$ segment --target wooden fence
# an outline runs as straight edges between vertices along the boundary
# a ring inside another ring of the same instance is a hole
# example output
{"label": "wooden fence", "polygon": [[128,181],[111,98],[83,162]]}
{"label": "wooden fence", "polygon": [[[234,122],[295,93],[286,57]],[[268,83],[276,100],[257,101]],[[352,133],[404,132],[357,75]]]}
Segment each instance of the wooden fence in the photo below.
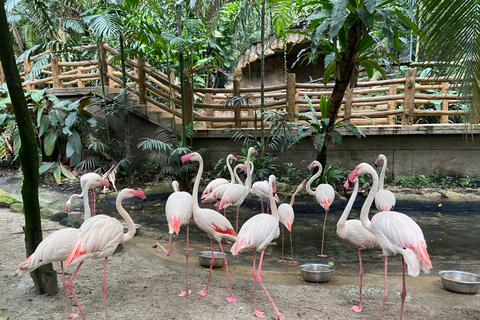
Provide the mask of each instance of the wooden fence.
{"label": "wooden fence", "polygon": [[[359,81],[356,88],[347,89],[338,119],[348,118],[350,122],[356,125],[370,125],[370,121],[356,117],[365,116],[370,118],[378,125],[391,125],[395,124],[410,125],[416,123],[442,123],[461,122],[466,112],[465,104],[458,100],[456,92],[460,85],[451,78],[416,78],[416,69],[408,69],[403,78],[377,81]],[[53,54],[50,50],[25,59],[19,65],[25,88],[29,90],[39,89],[47,87],[56,89],[94,87],[101,86],[101,82],[110,88],[122,87],[122,70],[118,57],[120,53],[106,44],[102,44],[73,48],[79,52],[89,52],[94,59],[81,61],[72,61],[73,54]],[[203,123],[205,128],[246,127],[253,127],[256,121],[259,126],[260,88],[241,88],[239,80],[235,79],[229,89],[197,88],[192,89],[187,85],[184,92],[186,109],[185,116],[188,124],[192,121]],[[126,59],[126,67],[127,85],[138,98],[139,107],[137,113],[147,118],[156,112],[164,115],[182,117],[180,87],[172,83],[175,79],[175,75],[166,75],[138,56],[136,60]],[[332,93],[333,83],[326,84],[296,83],[295,74],[288,74],[286,84],[265,87],[265,109],[282,109],[292,114],[305,113],[310,112],[305,95],[309,97],[316,107],[322,94],[328,98]],[[32,65],[47,53],[50,61],[32,78]],[[172,91],[174,108],[170,107],[169,100],[170,87]],[[242,102],[233,108],[233,100]]]}

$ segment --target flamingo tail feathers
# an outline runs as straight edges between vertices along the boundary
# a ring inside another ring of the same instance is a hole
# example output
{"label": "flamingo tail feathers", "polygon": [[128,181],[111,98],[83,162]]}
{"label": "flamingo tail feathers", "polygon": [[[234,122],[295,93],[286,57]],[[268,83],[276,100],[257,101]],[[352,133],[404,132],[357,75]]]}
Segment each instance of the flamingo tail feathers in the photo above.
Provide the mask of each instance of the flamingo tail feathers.
{"label": "flamingo tail feathers", "polygon": [[78,257],[84,254],[85,254],[85,250],[80,243],[76,243],[73,247],[66,261],[66,267],[67,267]]}
{"label": "flamingo tail feathers", "polygon": [[232,245],[231,251],[234,256],[237,255],[240,250],[244,247],[250,244],[246,241],[245,237],[242,237],[238,239],[237,240],[233,246]]}
{"label": "flamingo tail feathers", "polygon": [[171,217],[169,227],[169,232],[170,234],[174,232],[178,235],[180,228],[181,221],[181,217],[180,216],[176,214]]}

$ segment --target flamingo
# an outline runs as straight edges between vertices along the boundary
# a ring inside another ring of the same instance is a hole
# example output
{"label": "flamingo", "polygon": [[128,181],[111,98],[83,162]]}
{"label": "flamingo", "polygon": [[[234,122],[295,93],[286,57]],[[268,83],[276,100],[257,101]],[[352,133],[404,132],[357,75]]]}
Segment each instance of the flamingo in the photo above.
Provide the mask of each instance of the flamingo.
{"label": "flamingo", "polygon": [[[372,248],[378,246],[378,242],[374,234],[364,228],[360,220],[351,219],[347,221],[347,219],[357,195],[359,186],[358,179],[354,179],[354,189],[346,206],[340,218],[337,223],[337,235],[342,239],[347,240],[353,244],[358,248],[359,265],[360,269],[359,273],[360,277],[359,304],[358,306],[353,306],[350,308],[356,312],[361,312],[363,308],[362,301],[362,280],[364,272],[363,270],[361,254],[361,250]],[[349,188],[349,181],[347,180],[344,186],[345,190]]]}
{"label": "flamingo", "polygon": [[[241,250],[253,248],[253,265],[254,295],[254,315],[258,317],[264,317],[264,313],[257,310],[256,301],[256,280],[260,283],[268,298],[272,304],[277,316],[277,319],[282,319],[282,317],[265,287],[262,282],[260,274],[265,249],[272,240],[277,238],[280,234],[279,223],[279,218],[277,209],[273,195],[273,190],[276,179],[274,175],[270,175],[269,180],[270,191],[269,192],[269,200],[271,208],[271,215],[263,213],[255,215],[245,222],[242,226],[237,237],[237,240],[230,250],[235,257]],[[258,272],[255,271],[256,257],[256,251],[261,252],[258,268]]]}
{"label": "flamingo", "polygon": [[236,302],[230,281],[227,259],[226,259],[221,241],[223,239],[235,241],[237,235],[228,219],[223,216],[215,210],[206,208],[200,208],[198,202],[198,190],[201,177],[203,170],[203,160],[200,154],[195,152],[182,156],[182,163],[189,161],[195,161],[199,163],[199,167],[194,184],[192,196],[193,200],[193,218],[195,223],[201,230],[205,231],[210,239],[211,247],[211,262],[205,290],[199,292],[197,293],[203,296],[208,295],[208,285],[214,262],[213,238],[219,243],[224,260],[228,280],[230,288],[231,295],[225,299],[229,302]]}
{"label": "flamingo", "polygon": [[278,261],[282,263],[287,262],[283,259],[284,255],[284,231],[283,225],[289,230],[290,234],[290,239],[291,253],[292,257],[290,263],[295,263],[293,256],[293,246],[292,242],[291,229],[294,219],[294,211],[293,209],[294,199],[296,195],[303,187],[306,181],[307,180],[303,180],[301,184],[297,187],[296,191],[292,194],[291,200],[289,204],[283,202],[277,209],[279,217],[279,220],[282,224],[282,258]]}
{"label": "flamingo", "polygon": [[[224,178],[217,178],[208,183],[202,194],[201,199],[205,198],[207,194],[211,193],[215,188],[221,185],[229,184],[228,180]],[[226,159],[226,163],[229,173],[230,173],[231,181],[230,183],[235,183],[234,171],[233,171],[230,163],[230,159],[231,159],[236,162],[238,160],[237,159],[233,154],[229,154]]]}
{"label": "flamingo", "polygon": [[409,276],[418,277],[420,270],[427,274],[432,266],[427,250],[427,247],[422,230],[415,221],[408,216],[402,213],[394,211],[385,211],[375,214],[371,220],[368,217],[370,208],[377,192],[379,180],[376,172],[370,164],[360,163],[348,176],[348,181],[353,181],[356,177],[367,174],[371,175],[373,179],[372,187],[364,204],[361,210],[360,219],[364,227],[375,235],[379,244],[383,252],[385,264],[385,280],[382,310],[380,318],[382,320],[387,294],[387,268],[388,256],[392,254],[402,254],[402,285],[400,315],[400,319],[402,319],[404,303],[406,295],[405,278],[405,262],[407,263]]}
{"label": "flamingo", "polygon": [[[48,235],[37,247],[34,253],[27,258],[24,262],[20,264],[17,270],[18,273],[23,274],[34,271],[36,269],[44,265],[54,262],[60,262],[62,274],[62,283],[66,299],[67,305],[68,318],[74,318],[78,317],[78,313],[71,313],[70,304],[67,289],[67,283],[65,279],[64,267],[63,266],[63,261],[66,261],[72,247],[74,239],[78,232],[78,229],[72,228],[66,228],[64,229],[58,230]],[[83,312],[80,307],[80,305],[78,305],[83,318]],[[72,293],[74,295],[73,290]]]}
{"label": "flamingo", "polygon": [[317,201],[325,211],[325,218],[324,220],[322,238],[321,253],[318,257],[326,257],[328,256],[323,254],[324,240],[326,225],[326,221],[330,205],[334,201],[335,195],[334,189],[331,185],[327,184],[319,184],[314,192],[311,188],[312,182],[320,176],[322,172],[322,166],[319,162],[315,160],[307,167],[310,172],[314,167],[318,167],[318,172],[310,178],[306,185],[306,190],[308,194],[315,196]]}
{"label": "flamingo", "polygon": [[192,217],[192,196],[188,192],[180,191],[178,182],[173,180],[172,185],[174,192],[168,197],[165,208],[165,212],[169,228],[169,235],[170,233],[168,252],[164,247],[158,243],[154,244],[153,248],[160,247],[166,253],[167,257],[171,255],[171,249],[172,235],[174,232],[178,235],[181,226],[186,224],[187,242],[187,247],[185,255],[186,260],[185,264],[186,274],[186,290],[181,292],[178,296],[184,297],[190,295],[191,291],[188,288],[188,269],[189,247],[189,222]]}
{"label": "flamingo", "polygon": [[237,206],[236,227],[235,231],[238,232],[238,222],[239,208],[243,202],[250,192],[252,179],[253,163],[252,166],[252,170],[248,170],[251,163],[250,158],[252,154],[258,155],[258,152],[251,146],[248,151],[246,160],[244,165],[247,166],[247,177],[245,181],[245,185],[237,184],[231,186],[225,193],[223,197],[220,202],[219,209],[223,209],[232,206]]}
{"label": "flamingo", "polygon": [[[95,194],[93,189],[97,187],[104,186],[108,188],[109,186],[108,181],[104,180],[99,174],[91,172],[92,173],[87,173],[81,176],[80,181],[81,186],[82,190],[81,194],[74,194],[70,196],[66,203],[66,211],[69,212],[70,210],[71,202],[74,197],[81,198],[83,197],[84,203],[84,220],[88,219],[93,215],[95,215],[95,201],[96,203]],[[89,206],[88,193],[89,189],[91,191],[92,201],[92,213]]]}
{"label": "flamingo", "polygon": [[[265,199],[267,202],[267,214],[268,212],[268,192],[269,188],[268,181],[264,180],[265,181],[258,181],[254,183],[253,184],[251,189],[250,192],[260,198],[262,210],[262,213],[264,213],[264,209],[263,202]],[[274,198],[277,203],[280,201],[278,195],[276,194],[276,190],[274,190]]]}
{"label": "flamingo", "polygon": [[395,205],[396,201],[395,196],[390,190],[384,189],[384,179],[387,166],[387,161],[386,157],[382,154],[380,154],[375,161],[375,166],[377,166],[379,161],[382,160],[383,164],[380,177],[378,190],[375,196],[375,205],[378,211],[389,211],[393,209]]}
{"label": "flamingo", "polygon": [[[126,222],[128,227],[128,231],[125,235],[123,232],[124,228],[121,222],[114,218],[104,215],[97,215],[85,221],[79,229],[71,250],[66,261],[67,268],[72,264],[80,262],[78,266],[67,283],[68,289],[73,290],[72,284],[77,272],[85,260],[89,258],[96,259],[101,259],[105,257],[102,289],[105,309],[105,318],[108,318],[107,312],[106,293],[106,270],[108,257],[111,256],[119,244],[127,241],[134,237],[136,231],[134,222],[126,211],[122,206],[122,200],[134,197],[145,199],[143,191],[124,188],[118,195],[116,199],[116,206],[117,210]],[[80,304],[76,296],[74,295],[75,300],[80,310]],[[85,318],[82,312],[82,318]]]}

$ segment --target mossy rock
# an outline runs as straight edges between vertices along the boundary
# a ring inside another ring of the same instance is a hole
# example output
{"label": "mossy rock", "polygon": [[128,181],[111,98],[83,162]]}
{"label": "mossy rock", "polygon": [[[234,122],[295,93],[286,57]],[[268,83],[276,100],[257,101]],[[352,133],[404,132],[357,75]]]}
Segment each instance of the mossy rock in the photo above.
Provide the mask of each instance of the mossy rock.
{"label": "mossy rock", "polygon": [[68,227],[72,227],[73,225],[73,220],[75,220],[69,217],[68,217],[63,219],[58,223],[61,225]]}
{"label": "mossy rock", "polygon": [[40,207],[40,215],[42,219],[47,219],[51,217],[56,213],[59,211],[57,210],[55,210],[48,207]]}
{"label": "mossy rock", "polygon": [[2,189],[0,189],[0,207],[3,208],[8,208],[14,203],[21,203],[21,201],[19,199],[15,198],[12,196],[7,192]]}
{"label": "mossy rock", "polygon": [[23,213],[23,203],[17,202],[18,203],[14,203],[10,205],[9,210],[12,212],[19,212]]}

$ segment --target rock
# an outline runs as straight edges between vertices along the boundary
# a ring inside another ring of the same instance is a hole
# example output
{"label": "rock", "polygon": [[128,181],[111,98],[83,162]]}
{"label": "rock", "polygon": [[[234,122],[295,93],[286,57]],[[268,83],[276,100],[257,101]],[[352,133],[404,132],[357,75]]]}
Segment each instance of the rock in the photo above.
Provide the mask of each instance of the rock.
{"label": "rock", "polygon": [[73,227],[73,221],[74,219],[68,217],[63,219],[58,223],[61,225],[68,227]]}
{"label": "rock", "polygon": [[79,227],[83,224],[84,220],[83,218],[75,218],[77,219],[73,219],[72,226],[75,228],[81,228]]}
{"label": "rock", "polygon": [[54,210],[48,207],[40,207],[40,215],[42,219],[47,219],[53,216],[57,211]]}
{"label": "rock", "polygon": [[63,219],[68,217],[67,213],[65,212],[61,212],[57,213],[50,217],[51,222],[52,221],[59,222]]}
{"label": "rock", "polygon": [[17,202],[19,203],[14,203],[10,205],[9,210],[12,212],[19,212],[23,213],[23,203]]}
{"label": "rock", "polygon": [[5,208],[9,208],[11,204],[16,203],[21,203],[21,201],[19,199],[15,198],[12,196],[7,192],[2,189],[0,189],[0,207]]}

